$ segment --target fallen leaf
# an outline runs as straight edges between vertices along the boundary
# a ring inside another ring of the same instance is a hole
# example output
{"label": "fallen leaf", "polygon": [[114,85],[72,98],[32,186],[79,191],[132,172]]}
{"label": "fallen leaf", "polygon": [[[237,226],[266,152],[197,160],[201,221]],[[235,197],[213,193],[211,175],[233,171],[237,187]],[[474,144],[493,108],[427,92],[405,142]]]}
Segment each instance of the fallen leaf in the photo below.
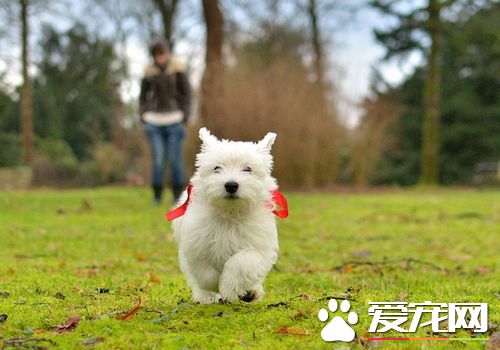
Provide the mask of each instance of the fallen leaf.
{"label": "fallen leaf", "polygon": [[147,257],[143,254],[140,252],[136,252],[136,259],[141,262],[143,262],[147,260]]}
{"label": "fallen leaf", "polygon": [[294,320],[298,320],[308,317],[308,314],[305,312],[301,310],[296,313],[296,314],[291,317]]}
{"label": "fallen leaf", "polygon": [[136,301],[136,305],[132,310],[128,311],[125,315],[117,316],[116,319],[119,320],[127,321],[131,319],[139,310],[141,307],[141,298],[139,297],[137,297]]}
{"label": "fallen leaf", "polygon": [[80,321],[80,316],[76,315],[75,315],[68,317],[68,318],[65,323],[61,325],[57,325],[55,328],[55,332],[58,333],[62,333],[71,331],[76,328]]}
{"label": "fallen leaf", "polygon": [[351,267],[353,266],[347,265],[345,267],[344,265],[343,272],[346,273],[352,272],[353,268]]}
{"label": "fallen leaf", "polygon": [[0,323],[2,323],[6,321],[8,317],[8,315],[6,314],[0,314]]}
{"label": "fallen leaf", "polygon": [[149,272],[148,275],[149,278],[152,283],[161,283],[161,282],[160,278],[154,275],[153,273]]}
{"label": "fallen leaf", "polygon": [[490,267],[484,266],[478,266],[476,269],[477,273],[481,275],[490,273],[491,271],[492,273],[492,269]]}
{"label": "fallen leaf", "polygon": [[299,298],[304,301],[312,301],[314,298],[310,295],[305,293],[301,293],[300,295],[299,293]]}
{"label": "fallen leaf", "polygon": [[83,212],[88,212],[92,210],[92,205],[89,201],[85,200],[82,200],[81,205],[81,209],[79,209]]}
{"label": "fallen leaf", "polygon": [[406,291],[402,291],[398,296],[397,300],[399,301],[403,301],[407,299],[409,296],[409,295]]}
{"label": "fallen leaf", "polygon": [[309,333],[307,330],[299,329],[300,328],[287,327],[283,325],[281,325],[278,330],[277,330],[273,333],[277,334],[286,335],[291,335],[302,336],[309,335]]}
{"label": "fallen leaf", "polygon": [[87,268],[78,269],[76,273],[79,276],[88,277],[92,277],[97,276],[100,272],[100,271],[99,267],[95,266],[91,266],[93,267]]}

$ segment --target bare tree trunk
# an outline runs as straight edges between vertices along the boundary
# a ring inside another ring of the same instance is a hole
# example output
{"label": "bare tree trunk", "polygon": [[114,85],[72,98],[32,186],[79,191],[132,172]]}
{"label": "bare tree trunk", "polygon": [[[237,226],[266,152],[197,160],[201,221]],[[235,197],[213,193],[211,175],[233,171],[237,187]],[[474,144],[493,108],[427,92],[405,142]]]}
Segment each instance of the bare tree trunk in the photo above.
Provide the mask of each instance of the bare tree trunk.
{"label": "bare tree trunk", "polygon": [[420,182],[424,185],[430,185],[437,184],[438,178],[439,135],[440,113],[440,96],[441,74],[442,38],[442,24],[440,18],[440,14],[441,6],[438,0],[429,0],[428,8],[429,18],[428,22],[429,28],[428,28],[432,42],[428,62],[428,69],[424,91],[424,118],[422,136],[421,175]]}
{"label": "bare tree trunk", "polygon": [[201,116],[203,122],[209,122],[211,117],[219,117],[223,114],[222,101],[222,96],[223,90],[222,86],[223,72],[223,65],[224,19],[223,14],[220,8],[218,0],[202,0],[204,15],[206,26],[206,57],[205,59],[206,65],[202,81]]}
{"label": "bare tree trunk", "polygon": [[28,71],[29,59],[29,45],[28,41],[29,35],[28,10],[29,0],[20,0],[21,10],[21,30],[22,52],[22,70],[23,84],[21,89],[20,100],[21,129],[23,153],[23,163],[27,164],[31,164],[33,157],[33,118],[32,95],[32,87]]}
{"label": "bare tree trunk", "polygon": [[324,82],[324,74],[323,51],[323,45],[321,39],[319,24],[318,22],[319,20],[317,11],[318,9],[317,0],[309,0],[308,9],[309,18],[311,29],[312,39],[312,43],[314,54],[314,67],[316,78],[318,85],[322,86]]}
{"label": "bare tree trunk", "polygon": [[168,41],[170,45],[170,49],[172,50],[174,46],[173,30],[174,26],[174,22],[177,6],[180,0],[153,0],[160,11],[162,19],[163,25],[163,35]]}

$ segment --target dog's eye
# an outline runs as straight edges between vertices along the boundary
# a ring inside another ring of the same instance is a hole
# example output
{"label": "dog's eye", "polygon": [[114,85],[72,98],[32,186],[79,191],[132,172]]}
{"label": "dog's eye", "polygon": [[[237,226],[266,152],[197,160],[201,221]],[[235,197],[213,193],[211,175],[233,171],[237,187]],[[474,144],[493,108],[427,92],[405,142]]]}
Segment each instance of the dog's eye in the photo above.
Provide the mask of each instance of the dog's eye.
{"label": "dog's eye", "polygon": [[244,172],[251,173],[252,171],[252,169],[251,168],[247,166],[248,167],[244,167],[243,170]]}
{"label": "dog's eye", "polygon": [[220,173],[222,169],[222,167],[220,166],[216,166],[214,169],[214,173]]}

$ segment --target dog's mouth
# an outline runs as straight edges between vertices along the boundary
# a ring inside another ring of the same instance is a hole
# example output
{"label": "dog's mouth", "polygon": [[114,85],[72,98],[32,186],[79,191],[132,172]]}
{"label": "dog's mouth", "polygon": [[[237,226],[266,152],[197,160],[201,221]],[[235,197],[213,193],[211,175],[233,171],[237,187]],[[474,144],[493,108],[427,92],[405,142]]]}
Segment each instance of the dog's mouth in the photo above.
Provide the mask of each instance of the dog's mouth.
{"label": "dog's mouth", "polygon": [[231,193],[227,193],[229,194],[226,194],[224,198],[230,200],[235,200],[240,198],[235,194]]}

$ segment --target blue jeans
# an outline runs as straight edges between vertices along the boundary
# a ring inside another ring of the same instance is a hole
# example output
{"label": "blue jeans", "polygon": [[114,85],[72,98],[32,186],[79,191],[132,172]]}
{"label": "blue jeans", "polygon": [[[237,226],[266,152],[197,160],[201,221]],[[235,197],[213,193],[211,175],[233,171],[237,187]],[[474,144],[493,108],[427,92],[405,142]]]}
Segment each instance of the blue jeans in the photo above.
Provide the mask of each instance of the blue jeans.
{"label": "blue jeans", "polygon": [[167,159],[170,163],[172,174],[172,185],[173,189],[185,186],[184,179],[184,175],[182,149],[182,145],[185,134],[184,128],[181,123],[165,126],[157,126],[145,123],[145,129],[151,149],[153,166],[152,171],[152,185],[155,187],[162,187],[164,178],[165,166]]}

